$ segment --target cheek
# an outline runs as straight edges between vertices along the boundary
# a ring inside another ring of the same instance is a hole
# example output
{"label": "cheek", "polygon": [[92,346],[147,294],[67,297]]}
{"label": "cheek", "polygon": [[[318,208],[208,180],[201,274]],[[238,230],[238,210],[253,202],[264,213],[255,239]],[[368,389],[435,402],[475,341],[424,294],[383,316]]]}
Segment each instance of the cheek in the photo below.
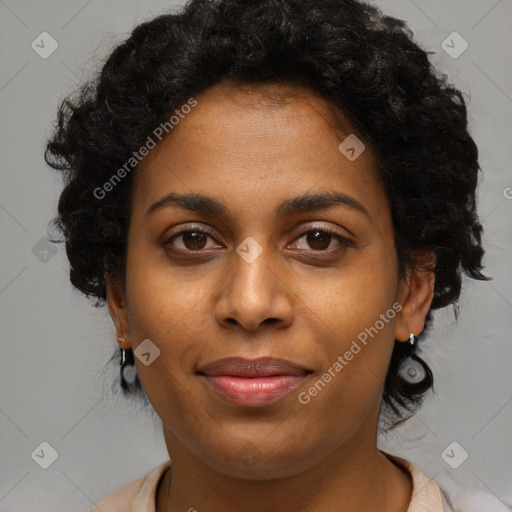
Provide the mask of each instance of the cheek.
{"label": "cheek", "polygon": [[[388,366],[394,344],[393,325],[394,309],[380,309],[369,304],[368,309],[341,311],[336,315],[334,311],[329,319],[330,331],[324,330],[325,338],[317,343],[317,351],[323,354],[324,366],[319,370],[309,386],[297,398],[304,409],[308,411],[308,418],[321,419],[324,438],[340,441],[340,436],[348,439],[362,429],[371,415],[378,413]],[[381,320],[381,311],[386,320]]]}
{"label": "cheek", "polygon": [[[394,304],[397,290],[397,281],[396,258],[393,250],[385,246],[365,249],[352,253],[346,264],[325,274],[301,281],[294,291],[300,296],[302,303],[306,306],[304,314],[308,317],[307,308],[313,310],[320,324],[330,328],[330,341],[326,344],[336,349],[343,348],[344,343],[355,338],[367,328],[371,327]],[[384,337],[389,337],[393,322],[387,322],[384,327],[379,325]],[[396,316],[392,310],[392,319]]]}
{"label": "cheek", "polygon": [[[211,276],[206,271],[200,279],[192,266],[178,269],[170,264],[163,248],[155,248],[143,240],[130,246],[127,264],[126,287],[130,305],[130,329],[135,338],[154,338],[155,343],[170,345],[169,340],[179,343],[183,332],[188,332],[191,325],[198,325],[198,321],[204,321],[207,316],[198,314],[202,310],[207,293],[214,283]],[[138,343],[140,339],[135,339],[133,343]]]}
{"label": "cheek", "polygon": [[300,291],[303,302],[316,314],[307,316],[315,321],[311,329],[317,332],[316,341],[317,351],[323,354],[324,365],[312,387],[307,390],[303,401],[310,400],[307,406],[336,425],[353,421],[354,429],[358,422],[373,409],[379,401],[394,343],[394,331],[395,319],[400,306],[395,300],[397,278],[394,255],[381,251],[360,259],[356,263],[337,272],[333,277],[317,284],[314,292],[305,286]]}
{"label": "cheek", "polygon": [[207,347],[211,342],[207,335],[212,331],[211,320],[211,312],[207,305],[208,293],[219,279],[211,272],[207,272],[199,279],[192,269],[184,271],[177,271],[157,256],[153,262],[150,249],[142,250],[133,249],[127,262],[126,291],[129,299],[128,322],[132,347],[135,351],[143,340],[150,339],[160,353],[148,367],[135,357],[139,378],[155,410],[166,408],[185,412],[189,387],[186,380],[192,376],[198,355],[204,349],[208,354]]}

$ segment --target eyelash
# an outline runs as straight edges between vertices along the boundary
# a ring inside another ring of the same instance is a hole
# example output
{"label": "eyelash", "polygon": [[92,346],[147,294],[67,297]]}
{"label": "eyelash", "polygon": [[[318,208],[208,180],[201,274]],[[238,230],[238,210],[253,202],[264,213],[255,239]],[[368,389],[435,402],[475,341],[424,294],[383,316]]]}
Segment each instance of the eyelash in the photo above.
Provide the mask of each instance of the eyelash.
{"label": "eyelash", "polygon": [[[295,241],[299,240],[309,233],[314,232],[319,232],[330,235],[336,239],[341,244],[342,248],[354,246],[353,241],[347,237],[344,237],[334,230],[330,228],[322,226],[313,226],[299,235],[293,240]],[[209,236],[213,239],[215,239],[213,231],[207,228],[188,228],[173,234],[173,235],[166,239],[163,245],[166,247],[175,239],[186,233],[201,233]],[[318,250],[311,249],[311,252],[320,253],[330,253],[342,250],[340,247],[336,249]],[[176,249],[172,249],[176,251],[184,251],[188,253],[196,253],[205,252],[202,250],[198,250]]]}

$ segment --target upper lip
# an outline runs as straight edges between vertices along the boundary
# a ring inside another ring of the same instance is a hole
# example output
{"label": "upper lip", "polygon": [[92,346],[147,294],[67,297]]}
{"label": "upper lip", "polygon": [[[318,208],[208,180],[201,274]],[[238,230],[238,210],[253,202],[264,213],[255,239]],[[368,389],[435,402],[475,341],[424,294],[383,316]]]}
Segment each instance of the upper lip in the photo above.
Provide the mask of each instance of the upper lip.
{"label": "upper lip", "polygon": [[210,376],[217,376],[222,375],[226,376],[249,377],[259,377],[283,375],[304,375],[313,372],[302,366],[281,358],[266,357],[262,357],[254,359],[249,359],[241,357],[230,357],[215,361],[201,368],[198,373]]}

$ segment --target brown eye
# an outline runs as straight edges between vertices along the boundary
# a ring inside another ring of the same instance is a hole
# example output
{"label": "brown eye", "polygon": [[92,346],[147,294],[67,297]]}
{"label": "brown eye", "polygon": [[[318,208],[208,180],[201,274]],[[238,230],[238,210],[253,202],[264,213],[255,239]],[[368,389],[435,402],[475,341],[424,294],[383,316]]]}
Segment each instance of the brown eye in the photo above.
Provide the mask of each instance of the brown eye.
{"label": "brown eye", "polygon": [[165,241],[164,245],[169,245],[174,249],[186,251],[201,251],[207,245],[208,239],[213,237],[208,232],[197,229],[190,229],[181,231],[173,235]]}
{"label": "brown eye", "polygon": [[202,249],[206,245],[207,237],[204,233],[193,231],[183,232],[182,237],[183,243],[187,249],[195,250]]}
{"label": "brown eye", "polygon": [[338,245],[341,245],[343,249],[346,246],[352,246],[351,240],[327,228],[320,228],[315,228],[304,233],[298,238],[296,243],[304,238],[307,246],[308,247],[299,247],[299,249],[307,249],[309,248],[315,251],[323,252],[328,251],[333,239],[338,241]]}
{"label": "brown eye", "polygon": [[315,230],[316,231],[310,231],[306,236],[307,242],[312,249],[317,250],[324,250],[328,248],[332,239],[332,235],[324,232]]}

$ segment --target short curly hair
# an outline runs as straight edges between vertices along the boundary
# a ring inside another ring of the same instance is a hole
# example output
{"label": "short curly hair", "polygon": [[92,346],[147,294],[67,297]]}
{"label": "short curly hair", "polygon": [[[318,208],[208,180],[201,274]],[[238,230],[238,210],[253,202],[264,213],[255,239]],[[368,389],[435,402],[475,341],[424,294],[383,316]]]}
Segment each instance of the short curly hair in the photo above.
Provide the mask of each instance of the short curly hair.
{"label": "short curly hair", "polygon": [[[484,251],[481,244],[482,227],[476,212],[475,196],[479,169],[477,146],[468,132],[467,108],[462,93],[430,64],[427,52],[414,42],[413,34],[404,21],[383,14],[379,8],[356,0],[191,0],[178,12],[160,15],[135,27],[129,38],[115,47],[99,73],[60,103],[54,131],[46,146],[45,159],[50,166],[64,172],[65,182],[53,223],[63,235],[70,264],[70,282],[86,296],[96,298],[96,307],[106,304],[105,270],[118,278],[124,278],[134,169],[100,201],[93,192],[110,178],[167,118],[188,99],[223,81],[244,85],[273,84],[298,84],[328,100],[334,111],[341,111],[375,153],[390,203],[400,275],[423,264],[419,255],[426,249],[436,254],[435,266],[425,267],[435,273],[434,295],[420,342],[432,321],[432,310],[453,304],[456,318],[462,274],[481,280],[490,279],[481,273]],[[409,354],[407,344],[395,341],[381,403],[395,420],[391,429],[411,416],[434,383],[428,364],[414,354],[425,370],[423,381],[410,383],[399,370]],[[133,386],[125,389],[143,393],[138,377]],[[128,363],[133,365],[133,354],[128,350]]]}

